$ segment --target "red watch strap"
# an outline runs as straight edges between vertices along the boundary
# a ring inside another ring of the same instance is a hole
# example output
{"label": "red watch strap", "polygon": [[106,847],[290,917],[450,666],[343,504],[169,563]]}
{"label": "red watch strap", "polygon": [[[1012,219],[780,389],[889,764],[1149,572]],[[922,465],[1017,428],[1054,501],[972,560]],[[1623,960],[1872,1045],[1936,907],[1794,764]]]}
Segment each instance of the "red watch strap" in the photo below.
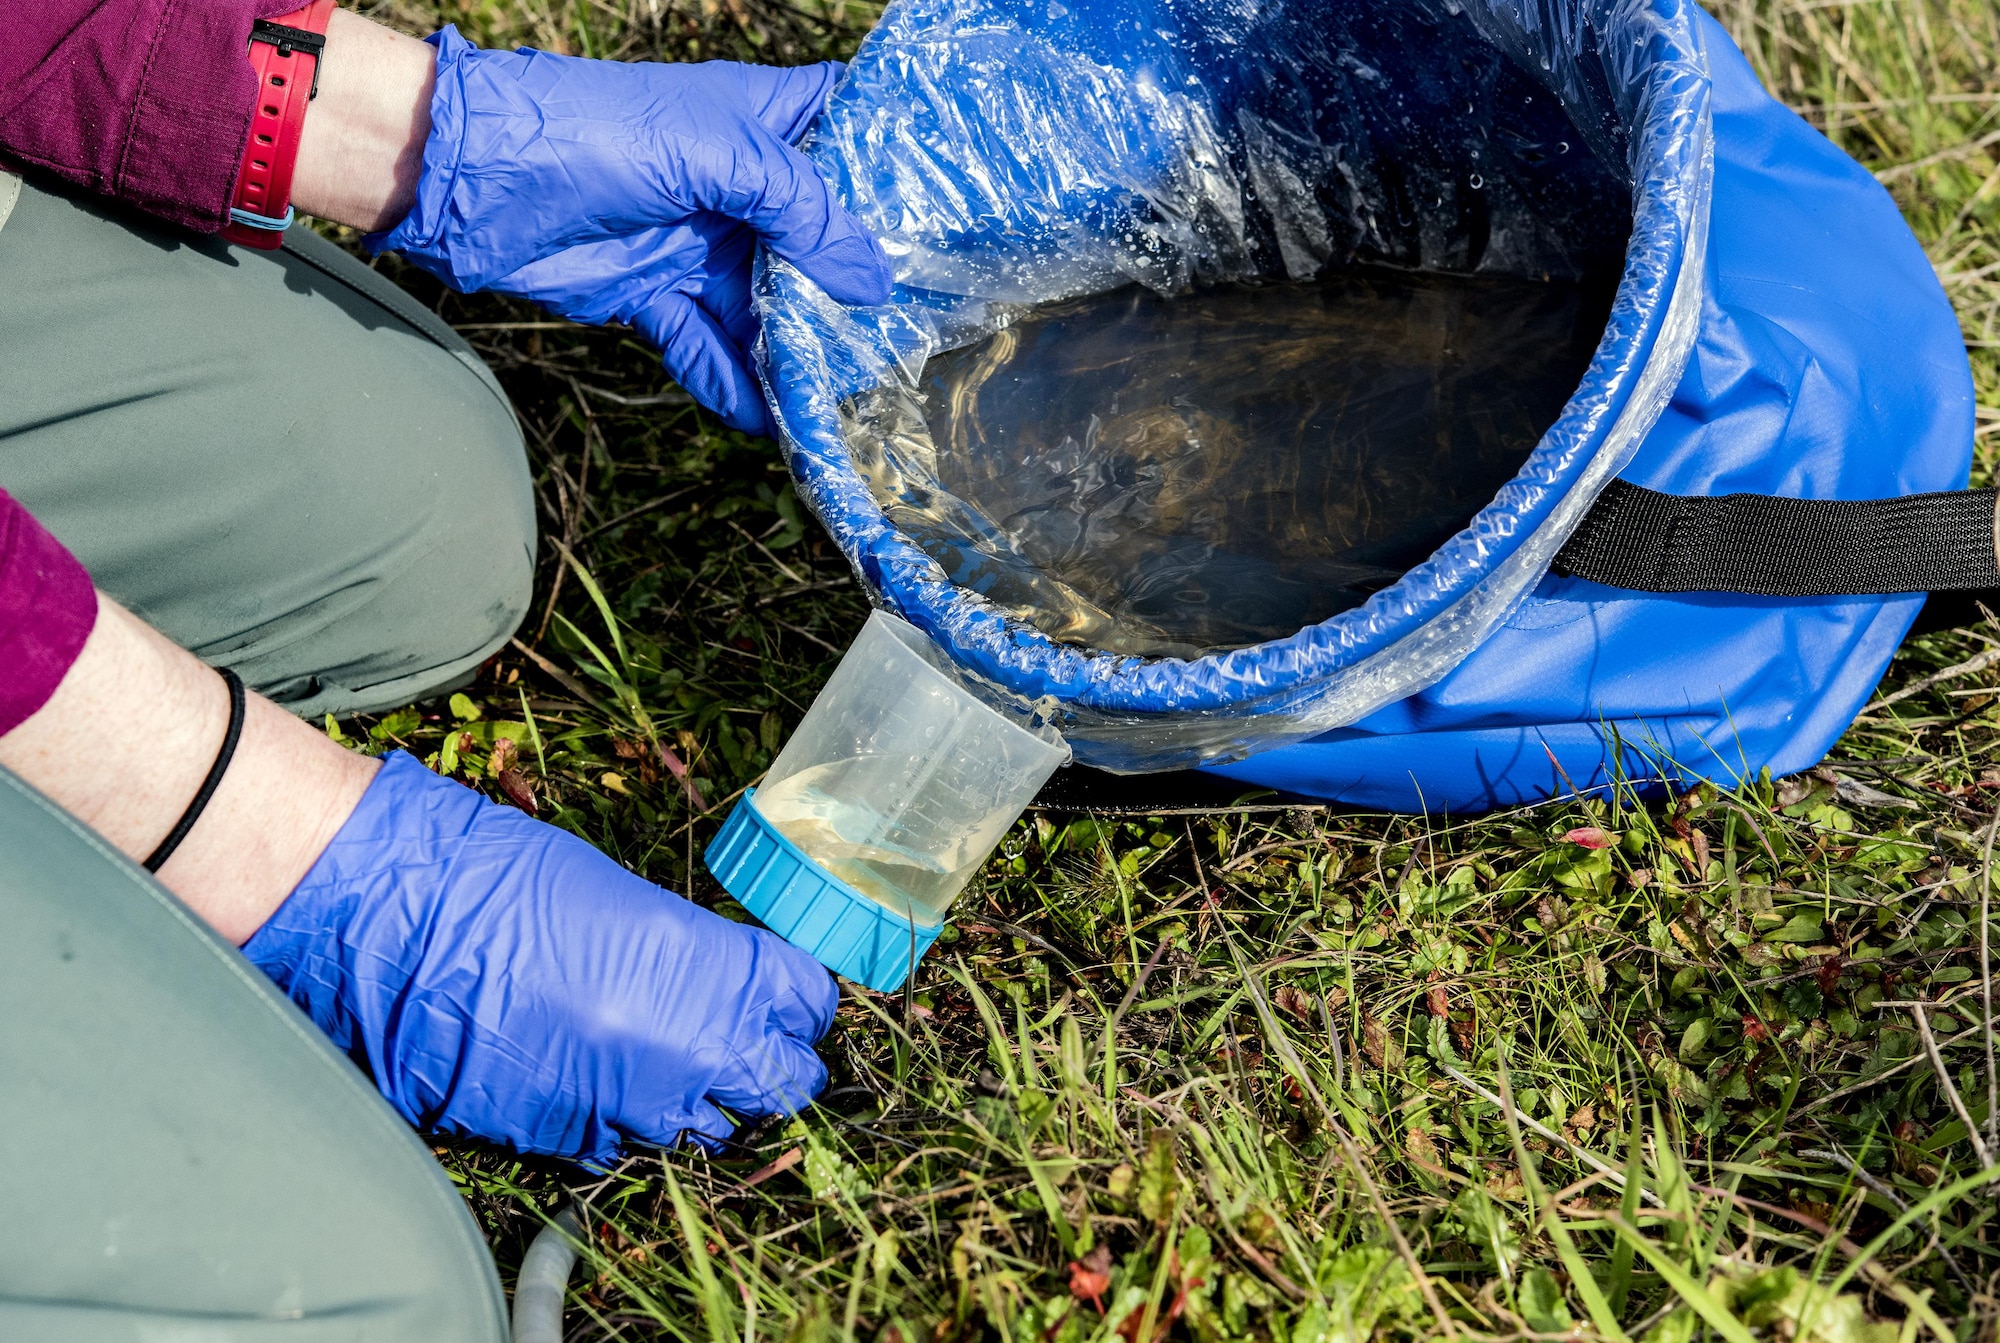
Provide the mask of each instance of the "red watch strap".
{"label": "red watch strap", "polygon": [[315,94],[324,36],[336,0],[314,0],[304,8],[271,20],[259,20],[253,25],[248,54],[256,74],[258,95],[231,205],[231,221],[221,232],[226,240],[264,250],[278,249],[292,216],[290,201],[292,179],[307,105]]}

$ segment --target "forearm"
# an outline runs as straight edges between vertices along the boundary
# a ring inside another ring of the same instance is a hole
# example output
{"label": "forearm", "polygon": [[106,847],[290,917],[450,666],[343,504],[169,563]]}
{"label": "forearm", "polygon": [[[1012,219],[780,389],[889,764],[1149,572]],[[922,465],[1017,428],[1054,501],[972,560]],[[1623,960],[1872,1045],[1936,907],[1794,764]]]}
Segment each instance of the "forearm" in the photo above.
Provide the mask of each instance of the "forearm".
{"label": "forearm", "polygon": [[411,208],[430,124],[429,109],[436,67],[433,47],[341,9],[331,15],[317,92],[305,118],[293,179],[292,202],[300,212],[370,231],[388,229]]}
{"label": "forearm", "polygon": [[[228,694],[218,674],[100,594],[97,621],[82,651],[46,704],[0,739],[0,761],[133,859],[143,859],[165,837],[199,787],[221,744],[228,720]],[[252,693],[236,755],[198,823],[157,875],[223,936],[241,944],[255,932],[300,881],[358,803],[378,765],[347,751],[272,703]]]}

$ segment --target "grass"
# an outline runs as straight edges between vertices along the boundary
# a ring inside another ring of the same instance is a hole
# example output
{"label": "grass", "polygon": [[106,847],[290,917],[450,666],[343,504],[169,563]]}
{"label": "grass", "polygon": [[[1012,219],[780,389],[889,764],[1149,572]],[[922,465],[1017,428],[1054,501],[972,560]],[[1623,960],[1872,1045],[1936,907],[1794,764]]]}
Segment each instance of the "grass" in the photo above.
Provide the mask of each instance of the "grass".
{"label": "grass", "polygon": [[[1864,1340],[1991,1339],[2000,1323],[1994,1071],[1981,921],[2000,778],[2000,622],[1914,638],[1830,762],[1812,774],[1643,805],[1629,795],[1455,822],[1294,809],[1148,819],[1035,815],[1014,829],[906,997],[850,994],[824,1047],[835,1082],[814,1112],[755,1131],[726,1156],[640,1154],[606,1177],[457,1142],[439,1148],[510,1272],[527,1240],[562,1203],[585,1204],[592,1233],[569,1313],[573,1339],[795,1340],[1312,1343],[1422,1335]],[[515,397],[532,444],[546,539],[538,602],[519,639],[462,696],[344,725],[348,738],[410,747],[479,787],[530,787],[541,810],[653,879],[729,910],[697,859],[733,796],[763,769],[866,613],[844,565],[791,497],[776,450],[707,420],[624,332],[573,328],[501,300],[452,296],[414,272],[398,276],[475,341]],[[1980,396],[1977,479],[1990,481],[2000,445],[2000,11],[1987,0],[1741,0],[1718,10],[1772,89],[1880,175],[1926,246],[1963,320]],[[449,18],[478,39],[621,57],[807,59],[852,48],[870,9],[774,0],[396,3],[375,11],[421,32]]]}

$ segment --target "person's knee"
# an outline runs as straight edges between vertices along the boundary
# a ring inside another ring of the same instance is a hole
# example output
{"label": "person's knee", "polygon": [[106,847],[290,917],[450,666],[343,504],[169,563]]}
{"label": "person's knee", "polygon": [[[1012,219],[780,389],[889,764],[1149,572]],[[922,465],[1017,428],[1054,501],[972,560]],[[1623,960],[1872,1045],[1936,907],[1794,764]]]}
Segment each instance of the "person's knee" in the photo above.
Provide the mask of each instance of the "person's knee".
{"label": "person's knee", "polygon": [[[404,477],[413,485],[372,510],[372,538],[358,550],[366,559],[354,585],[342,585],[354,599],[301,646],[273,650],[292,670],[264,687],[266,694],[304,716],[373,712],[460,685],[515,632],[530,607],[536,550],[536,523],[524,447],[510,415],[459,423],[449,436],[419,435]],[[255,684],[254,665],[243,673]]]}
{"label": "person's knee", "polygon": [[469,346],[422,306],[348,255],[298,229],[275,254],[191,243],[60,194],[26,189],[0,240],[1,269],[23,281],[0,290],[0,480],[85,563],[99,587],[179,643],[301,712],[349,712],[399,704],[461,676],[503,642],[526,610],[532,581],[535,517],[523,443],[505,394]]}

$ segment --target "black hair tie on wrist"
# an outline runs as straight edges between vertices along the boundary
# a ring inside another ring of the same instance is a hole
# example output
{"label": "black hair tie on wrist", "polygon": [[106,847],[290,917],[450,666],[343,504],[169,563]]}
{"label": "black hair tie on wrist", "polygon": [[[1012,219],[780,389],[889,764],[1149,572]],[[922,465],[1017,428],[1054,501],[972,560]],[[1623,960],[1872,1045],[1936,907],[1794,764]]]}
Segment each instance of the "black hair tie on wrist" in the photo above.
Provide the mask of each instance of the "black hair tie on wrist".
{"label": "black hair tie on wrist", "polygon": [[172,829],[142,864],[148,872],[156,872],[171,856],[191,831],[211,799],[226,771],[238,744],[246,712],[246,693],[244,683],[234,671],[226,667],[217,669],[228,689],[230,704],[228,723],[223,741],[214,761],[196,794]]}

